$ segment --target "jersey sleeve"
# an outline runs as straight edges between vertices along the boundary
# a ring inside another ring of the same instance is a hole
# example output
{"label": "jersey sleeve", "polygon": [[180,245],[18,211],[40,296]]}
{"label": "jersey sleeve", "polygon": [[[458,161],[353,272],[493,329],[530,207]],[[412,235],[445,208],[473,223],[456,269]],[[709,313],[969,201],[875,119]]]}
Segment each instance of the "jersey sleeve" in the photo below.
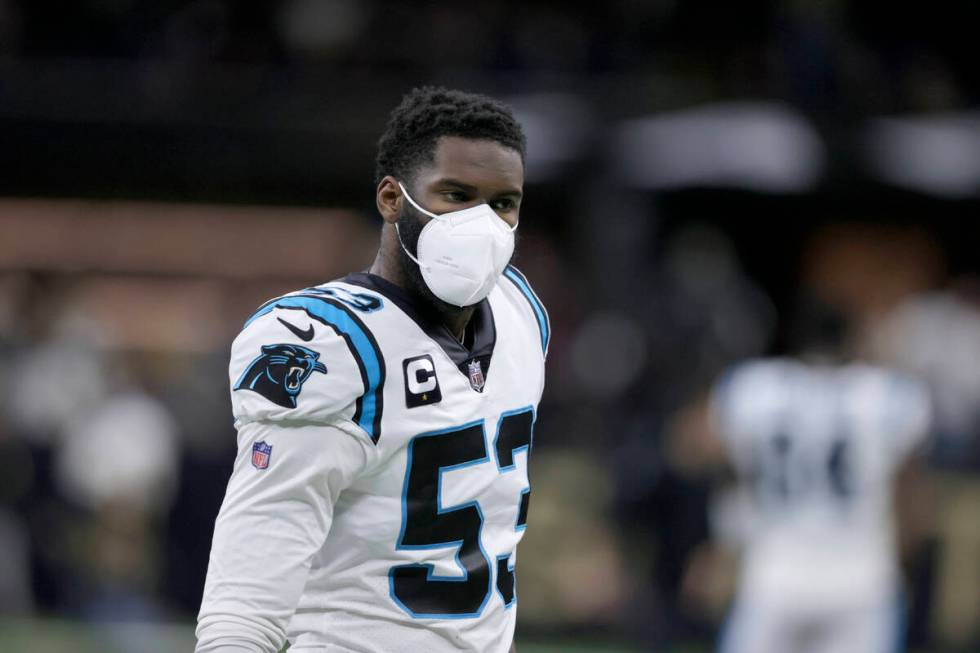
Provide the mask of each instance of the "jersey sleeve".
{"label": "jersey sleeve", "polygon": [[914,378],[897,374],[892,374],[885,377],[882,383],[884,398],[879,404],[881,408],[880,418],[882,425],[881,433],[886,440],[885,446],[894,453],[894,458],[897,465],[915,450],[923,446],[926,442],[932,426],[932,402],[930,394],[926,386]]}
{"label": "jersey sleeve", "polygon": [[197,631],[199,653],[245,652],[276,653],[285,644],[285,629],[304,588],[313,557],[322,546],[331,528],[334,504],[340,492],[356,478],[367,462],[373,448],[352,426],[327,426],[280,419],[273,421],[251,421],[239,427],[238,452],[224,500],[216,523]]}
{"label": "jersey sleeve", "polygon": [[285,629],[303,592],[313,556],[320,550],[329,533],[337,496],[357,478],[375,453],[375,399],[383,381],[377,348],[362,322],[343,305],[310,295],[290,295],[273,301],[259,309],[233,343],[229,371],[232,405],[238,436],[236,461],[216,523],[197,631],[199,652],[216,653],[239,651],[276,653],[285,643]]}
{"label": "jersey sleeve", "polygon": [[737,437],[738,433],[744,430],[744,422],[751,419],[749,408],[742,399],[746,395],[747,377],[751,377],[750,366],[746,364],[740,364],[726,370],[717,380],[711,390],[709,407],[712,429],[716,436],[727,442]]}
{"label": "jersey sleeve", "polygon": [[229,369],[233,412],[237,426],[253,421],[285,421],[333,424],[343,421],[353,422],[373,441],[377,442],[385,371],[383,357],[371,332],[350,308],[325,298],[306,294],[288,296],[274,300],[263,307],[251,318],[233,344]]}
{"label": "jersey sleeve", "polygon": [[779,382],[788,372],[780,362],[756,360],[738,364],[723,373],[712,389],[709,402],[710,420],[712,433],[722,441],[736,463],[745,463],[751,455],[752,438],[769,429],[780,399]]}

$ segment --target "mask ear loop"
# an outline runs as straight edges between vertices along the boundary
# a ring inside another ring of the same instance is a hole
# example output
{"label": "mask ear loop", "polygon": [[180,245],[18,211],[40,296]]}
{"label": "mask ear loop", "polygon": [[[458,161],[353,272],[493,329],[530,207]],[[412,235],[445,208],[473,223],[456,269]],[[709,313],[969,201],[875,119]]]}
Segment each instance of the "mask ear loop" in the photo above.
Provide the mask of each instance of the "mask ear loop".
{"label": "mask ear loop", "polygon": [[401,182],[398,182],[399,187],[405,197],[413,207],[422,213],[432,218],[436,219],[440,218],[440,216],[429,211],[420,206],[409,194]]}
{"label": "mask ear loop", "polygon": [[404,243],[400,234],[400,230],[397,221],[394,224],[399,242],[403,250],[408,257],[419,266],[420,269],[429,269],[428,266],[424,266],[408,249]]}
{"label": "mask ear loop", "polygon": [[[428,270],[430,268],[422,264],[408,249],[402,239],[398,222],[396,221],[394,224],[399,242],[406,255],[422,269]],[[401,182],[397,182],[405,198],[418,210],[424,214],[436,219],[440,216],[435,215],[418,205],[407,192]]]}

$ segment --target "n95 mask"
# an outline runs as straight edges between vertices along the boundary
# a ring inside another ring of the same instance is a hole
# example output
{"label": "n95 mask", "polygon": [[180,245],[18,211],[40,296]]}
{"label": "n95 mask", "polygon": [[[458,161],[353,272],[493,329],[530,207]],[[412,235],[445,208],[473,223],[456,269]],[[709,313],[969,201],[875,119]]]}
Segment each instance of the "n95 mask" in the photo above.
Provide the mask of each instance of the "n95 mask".
{"label": "n95 mask", "polygon": [[424,281],[435,296],[449,304],[460,307],[468,306],[480,302],[490,293],[509,262],[514,250],[516,225],[512,227],[495,213],[491,207],[485,203],[469,208],[437,215],[423,208],[415,202],[399,181],[403,194],[415,209],[432,218],[421,230],[417,245],[417,258],[403,245],[396,221],[395,225],[402,248],[419,267]]}

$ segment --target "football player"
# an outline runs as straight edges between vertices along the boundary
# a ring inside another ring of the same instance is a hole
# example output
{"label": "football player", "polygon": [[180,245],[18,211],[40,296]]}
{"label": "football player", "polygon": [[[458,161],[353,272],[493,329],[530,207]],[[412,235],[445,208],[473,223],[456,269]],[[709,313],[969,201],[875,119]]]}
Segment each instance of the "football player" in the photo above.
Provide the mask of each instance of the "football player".
{"label": "football player", "polygon": [[896,481],[923,443],[929,427],[930,404],[926,389],[911,378],[847,358],[847,323],[835,312],[824,308],[806,313],[810,323],[799,343],[807,345],[799,358],[764,359],[746,362],[729,371],[715,387],[712,401],[713,431],[719,437],[740,482],[746,512],[741,522],[743,543],[736,602],[721,637],[721,653],[888,653],[902,649],[901,575],[893,516]]}
{"label": "football player", "polygon": [[548,315],[525,277],[511,265],[524,181],[525,137],[511,110],[489,97],[430,87],[412,90],[392,113],[377,148],[376,205],[384,221],[378,253],[371,269],[272,299],[251,315],[231,348],[231,394],[239,451],[216,524],[197,632],[199,652],[277,652],[289,641],[290,650],[371,653],[464,651],[502,653],[512,650],[518,592],[515,581],[516,549],[527,519],[530,491],[527,468],[550,334]]}

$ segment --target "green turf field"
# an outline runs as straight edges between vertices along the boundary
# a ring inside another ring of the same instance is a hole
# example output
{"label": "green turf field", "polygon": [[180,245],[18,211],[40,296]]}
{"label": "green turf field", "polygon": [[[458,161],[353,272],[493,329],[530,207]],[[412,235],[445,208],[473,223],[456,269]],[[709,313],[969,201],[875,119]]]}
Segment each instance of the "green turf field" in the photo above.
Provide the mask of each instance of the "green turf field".
{"label": "green turf field", "polygon": [[[0,620],[0,651],[7,653],[158,653],[192,652],[194,645],[193,624],[160,625],[122,624],[111,626],[95,626],[59,620]],[[638,653],[638,650],[621,646],[567,641],[519,641],[518,650],[522,653]],[[705,653],[696,649],[681,649],[673,653]]]}
{"label": "green turf field", "polygon": [[[0,653],[192,653],[195,643],[193,625],[185,623],[168,625],[122,624],[111,626],[95,626],[69,621],[37,619],[20,620],[0,619]],[[641,653],[641,649],[621,645],[587,641],[578,638],[574,640],[517,640],[518,653]],[[691,645],[678,647],[658,653],[709,653],[711,649],[706,646]]]}

